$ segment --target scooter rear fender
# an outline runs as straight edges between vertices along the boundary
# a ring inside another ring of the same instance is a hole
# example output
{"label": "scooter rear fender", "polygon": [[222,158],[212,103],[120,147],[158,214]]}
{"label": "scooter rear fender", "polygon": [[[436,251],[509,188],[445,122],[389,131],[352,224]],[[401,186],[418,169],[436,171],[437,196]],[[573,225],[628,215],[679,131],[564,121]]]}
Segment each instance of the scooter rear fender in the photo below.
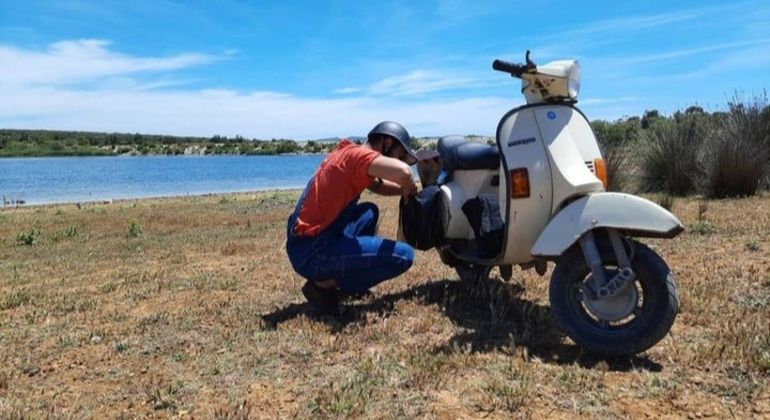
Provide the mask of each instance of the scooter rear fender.
{"label": "scooter rear fender", "polygon": [[552,258],[560,256],[576,242],[585,233],[596,228],[612,228],[620,230],[631,236],[642,237],[673,238],[683,231],[684,227],[674,215],[660,206],[646,199],[629,194],[608,192],[600,192],[582,197],[570,203],[553,217],[539,236],[531,250],[533,256],[544,258]]}

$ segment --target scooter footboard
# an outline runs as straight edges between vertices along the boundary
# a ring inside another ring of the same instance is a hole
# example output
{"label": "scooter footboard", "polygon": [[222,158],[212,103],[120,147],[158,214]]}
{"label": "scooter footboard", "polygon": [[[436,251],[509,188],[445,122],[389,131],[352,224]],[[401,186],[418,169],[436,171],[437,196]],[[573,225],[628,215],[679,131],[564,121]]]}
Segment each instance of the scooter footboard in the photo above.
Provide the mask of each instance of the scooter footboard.
{"label": "scooter footboard", "polygon": [[608,192],[590,194],[572,202],[554,216],[540,235],[531,250],[532,255],[545,258],[560,256],[586,232],[599,228],[612,228],[624,231],[630,236],[645,237],[673,238],[684,230],[684,226],[673,214],[649,200],[629,194]]}

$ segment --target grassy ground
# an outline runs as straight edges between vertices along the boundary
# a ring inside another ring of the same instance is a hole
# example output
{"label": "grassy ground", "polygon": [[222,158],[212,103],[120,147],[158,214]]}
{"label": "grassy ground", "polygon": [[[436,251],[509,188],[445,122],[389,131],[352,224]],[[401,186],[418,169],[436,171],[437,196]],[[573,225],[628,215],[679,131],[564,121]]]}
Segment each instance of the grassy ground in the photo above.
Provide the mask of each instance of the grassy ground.
{"label": "grassy ground", "polygon": [[[633,417],[656,416],[770,417],[770,198],[715,201],[678,200],[672,209],[690,229],[673,241],[646,241],[665,257],[677,276],[682,308],[671,334],[653,349],[632,359],[604,360],[588,356],[557,331],[550,318],[546,278],[516,269],[512,283],[503,283],[493,270],[493,280],[480,286],[463,285],[433,252],[418,252],[416,264],[407,274],[378,287],[372,297],[348,303],[344,317],[337,320],[313,318],[300,293],[301,279],[293,273],[284,252],[285,220],[298,193],[271,193],[131,201],[102,205],[63,205],[0,210],[0,417],[169,416],[208,418],[315,416],[386,417]],[[377,198],[383,214],[381,233],[395,232],[397,201]]]}

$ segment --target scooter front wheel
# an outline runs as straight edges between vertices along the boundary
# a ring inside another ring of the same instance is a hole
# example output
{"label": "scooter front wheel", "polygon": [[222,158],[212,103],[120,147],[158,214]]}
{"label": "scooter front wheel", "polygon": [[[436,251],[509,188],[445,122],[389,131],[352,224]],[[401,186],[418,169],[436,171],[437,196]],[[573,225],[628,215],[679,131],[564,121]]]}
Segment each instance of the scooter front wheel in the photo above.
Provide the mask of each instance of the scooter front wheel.
{"label": "scooter front wheel", "polygon": [[[592,293],[596,288],[591,271],[584,258],[580,248],[577,244],[560,259],[552,275],[549,294],[554,319],[561,329],[579,345],[591,352],[605,355],[622,356],[637,354],[652,347],[668,333],[676,317],[679,305],[676,285],[672,273],[662,258],[645,245],[635,241],[630,241],[635,250],[630,266],[636,274],[635,280],[614,296],[601,298]],[[619,270],[612,246],[606,238],[601,238],[597,243],[603,265],[608,277],[615,275]]]}

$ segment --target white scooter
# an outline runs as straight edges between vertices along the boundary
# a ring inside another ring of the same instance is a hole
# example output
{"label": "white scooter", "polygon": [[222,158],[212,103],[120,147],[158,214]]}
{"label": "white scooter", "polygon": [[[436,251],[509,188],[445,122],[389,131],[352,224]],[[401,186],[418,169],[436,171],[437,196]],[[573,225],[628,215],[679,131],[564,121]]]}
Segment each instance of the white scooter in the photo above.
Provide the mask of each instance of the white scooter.
{"label": "white scooter", "polygon": [[631,237],[674,238],[684,227],[674,215],[651,201],[630,194],[606,192],[606,169],[596,138],[585,115],[576,106],[580,77],[579,63],[573,60],[556,61],[537,67],[530,59],[528,50],[525,64],[512,64],[495,59],[492,68],[520,79],[527,104],[508,111],[497,126],[496,145],[472,143],[459,136],[442,137],[437,144],[441,177],[432,176],[430,166],[421,161],[417,168],[424,186],[431,183],[439,186],[437,210],[443,235],[436,247],[443,262],[456,268],[461,279],[486,278],[496,265],[506,282],[512,275],[512,265],[535,269],[541,276],[545,274],[547,260],[556,263],[551,279],[549,294],[553,317],[560,328],[578,344],[592,352],[608,355],[632,355],[652,347],[668,333],[678,312],[678,297],[674,277],[664,260],[652,250]]}

